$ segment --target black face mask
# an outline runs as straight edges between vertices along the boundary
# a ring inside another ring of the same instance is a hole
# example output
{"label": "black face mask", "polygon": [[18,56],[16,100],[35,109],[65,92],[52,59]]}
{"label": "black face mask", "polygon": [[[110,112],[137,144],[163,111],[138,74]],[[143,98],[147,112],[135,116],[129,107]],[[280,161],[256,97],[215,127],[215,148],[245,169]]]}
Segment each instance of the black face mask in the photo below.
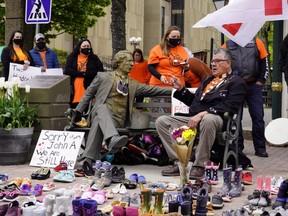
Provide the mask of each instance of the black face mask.
{"label": "black face mask", "polygon": [[83,48],[80,50],[82,54],[87,55],[89,55],[91,53],[92,49],[90,48]]}
{"label": "black face mask", "polygon": [[22,45],[23,43],[23,39],[13,39],[13,42],[18,45]]}
{"label": "black face mask", "polygon": [[36,42],[36,47],[40,50],[44,49],[46,46],[46,42],[38,42],[37,44]]}
{"label": "black face mask", "polygon": [[174,47],[178,46],[180,43],[180,39],[174,38],[176,39],[172,38],[168,38],[170,39],[168,41],[171,46]]}

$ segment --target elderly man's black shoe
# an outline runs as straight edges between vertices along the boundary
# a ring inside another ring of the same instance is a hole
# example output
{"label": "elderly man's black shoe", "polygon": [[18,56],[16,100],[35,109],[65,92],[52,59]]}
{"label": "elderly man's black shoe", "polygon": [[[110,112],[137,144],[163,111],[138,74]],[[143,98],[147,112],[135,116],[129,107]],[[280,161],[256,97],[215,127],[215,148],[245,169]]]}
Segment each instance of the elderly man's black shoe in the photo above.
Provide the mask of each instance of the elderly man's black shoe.
{"label": "elderly man's black shoe", "polygon": [[162,176],[180,176],[180,173],[178,165],[174,165],[171,167],[170,165],[166,170],[165,168],[162,172]]}
{"label": "elderly man's black shoe", "polygon": [[256,151],[255,154],[256,156],[261,157],[268,157],[268,153],[265,151]]}

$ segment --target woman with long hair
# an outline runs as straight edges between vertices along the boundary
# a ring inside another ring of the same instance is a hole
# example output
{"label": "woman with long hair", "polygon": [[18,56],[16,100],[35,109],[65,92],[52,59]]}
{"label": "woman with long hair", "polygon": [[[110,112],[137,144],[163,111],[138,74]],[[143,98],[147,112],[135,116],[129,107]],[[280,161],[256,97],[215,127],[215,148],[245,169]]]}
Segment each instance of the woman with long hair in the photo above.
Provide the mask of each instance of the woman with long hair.
{"label": "woman with long hair", "polygon": [[1,55],[1,60],[3,68],[2,69],[2,77],[5,77],[6,82],[7,81],[9,77],[10,63],[15,63],[24,65],[23,66],[23,70],[26,70],[30,65],[34,67],[34,63],[32,58],[29,52],[23,46],[24,42],[23,33],[19,30],[17,30],[12,33],[7,47],[4,48]]}
{"label": "woman with long hair", "polygon": [[190,67],[188,63],[188,53],[181,44],[181,35],[180,28],[176,26],[172,26],[168,28],[168,29],[162,39],[161,43],[157,45],[151,49],[148,61],[148,68],[151,74],[153,75],[150,80],[150,85],[156,86],[171,87],[169,74],[173,74],[174,76],[178,77],[183,85],[185,84],[184,71],[188,71]]}
{"label": "woman with long hair", "polygon": [[84,94],[86,89],[91,83],[99,71],[100,72],[104,71],[103,65],[98,56],[94,54],[92,49],[91,42],[87,39],[81,39],[76,45],[74,49],[71,54],[67,58],[66,65],[64,70],[64,74],[71,76],[70,83],[70,107],[75,108],[81,99]]}

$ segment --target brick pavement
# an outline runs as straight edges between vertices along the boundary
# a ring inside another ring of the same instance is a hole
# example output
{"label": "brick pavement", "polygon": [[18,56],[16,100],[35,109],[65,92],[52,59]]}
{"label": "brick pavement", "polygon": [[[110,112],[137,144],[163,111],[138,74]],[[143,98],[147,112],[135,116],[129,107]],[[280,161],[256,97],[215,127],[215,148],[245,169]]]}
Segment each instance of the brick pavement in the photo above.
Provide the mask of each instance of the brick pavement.
{"label": "brick pavement", "polygon": [[[254,182],[256,181],[257,175],[264,175],[279,176],[288,177],[288,156],[288,147],[276,147],[267,145],[267,151],[269,154],[269,158],[260,158],[254,155],[254,151],[252,141],[246,140],[245,143],[245,149],[244,151],[250,159],[251,159],[255,169],[252,174]],[[163,167],[154,166],[150,165],[137,165],[133,166],[123,166],[126,171],[126,177],[128,178],[131,174],[136,173],[143,175],[147,178],[148,182],[156,182],[161,181],[178,183],[180,177],[165,177],[161,176],[161,171]],[[31,167],[27,164],[23,164],[25,165],[0,166],[0,171],[8,174],[10,179],[20,176],[21,177],[28,177],[38,168]],[[255,188],[255,183],[250,186],[246,186],[244,191],[242,193],[241,197],[233,199],[231,203],[226,203],[223,209],[215,211],[215,215],[222,215],[223,210],[229,210],[239,208],[244,205],[247,201],[247,196],[252,193]],[[75,183],[82,183],[87,181],[87,179],[83,177],[84,178],[77,178],[76,182],[70,183],[57,183],[58,188],[63,187],[67,188],[71,188]],[[222,184],[222,172],[219,173],[220,179],[220,184],[213,186],[213,189],[211,195],[215,194],[218,191]],[[33,185],[37,183],[43,183],[43,181],[32,180]],[[51,181],[53,176],[57,174],[52,170],[52,174],[49,180]],[[120,199],[120,195],[116,195],[115,199]],[[109,188],[113,188],[116,185],[112,184]],[[136,192],[132,190],[128,193]],[[275,196],[273,196],[273,201],[275,200]],[[271,210],[270,206],[267,210]],[[25,199],[23,196],[21,200]],[[137,189],[139,193],[139,188]]]}

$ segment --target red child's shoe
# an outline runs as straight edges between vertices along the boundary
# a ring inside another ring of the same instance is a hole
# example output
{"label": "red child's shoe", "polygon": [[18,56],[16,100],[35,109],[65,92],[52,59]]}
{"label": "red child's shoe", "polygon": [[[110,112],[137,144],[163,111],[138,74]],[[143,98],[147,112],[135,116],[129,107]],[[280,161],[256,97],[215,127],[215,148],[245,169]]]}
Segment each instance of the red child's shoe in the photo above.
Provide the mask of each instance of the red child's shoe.
{"label": "red child's shoe", "polygon": [[252,173],[250,172],[246,172],[244,173],[243,171],[242,178],[242,182],[246,185],[252,185],[253,183],[252,177]]}
{"label": "red child's shoe", "polygon": [[57,173],[58,172],[62,170],[67,170],[68,168],[68,166],[66,162],[60,162],[60,164],[55,167],[54,169]]}

